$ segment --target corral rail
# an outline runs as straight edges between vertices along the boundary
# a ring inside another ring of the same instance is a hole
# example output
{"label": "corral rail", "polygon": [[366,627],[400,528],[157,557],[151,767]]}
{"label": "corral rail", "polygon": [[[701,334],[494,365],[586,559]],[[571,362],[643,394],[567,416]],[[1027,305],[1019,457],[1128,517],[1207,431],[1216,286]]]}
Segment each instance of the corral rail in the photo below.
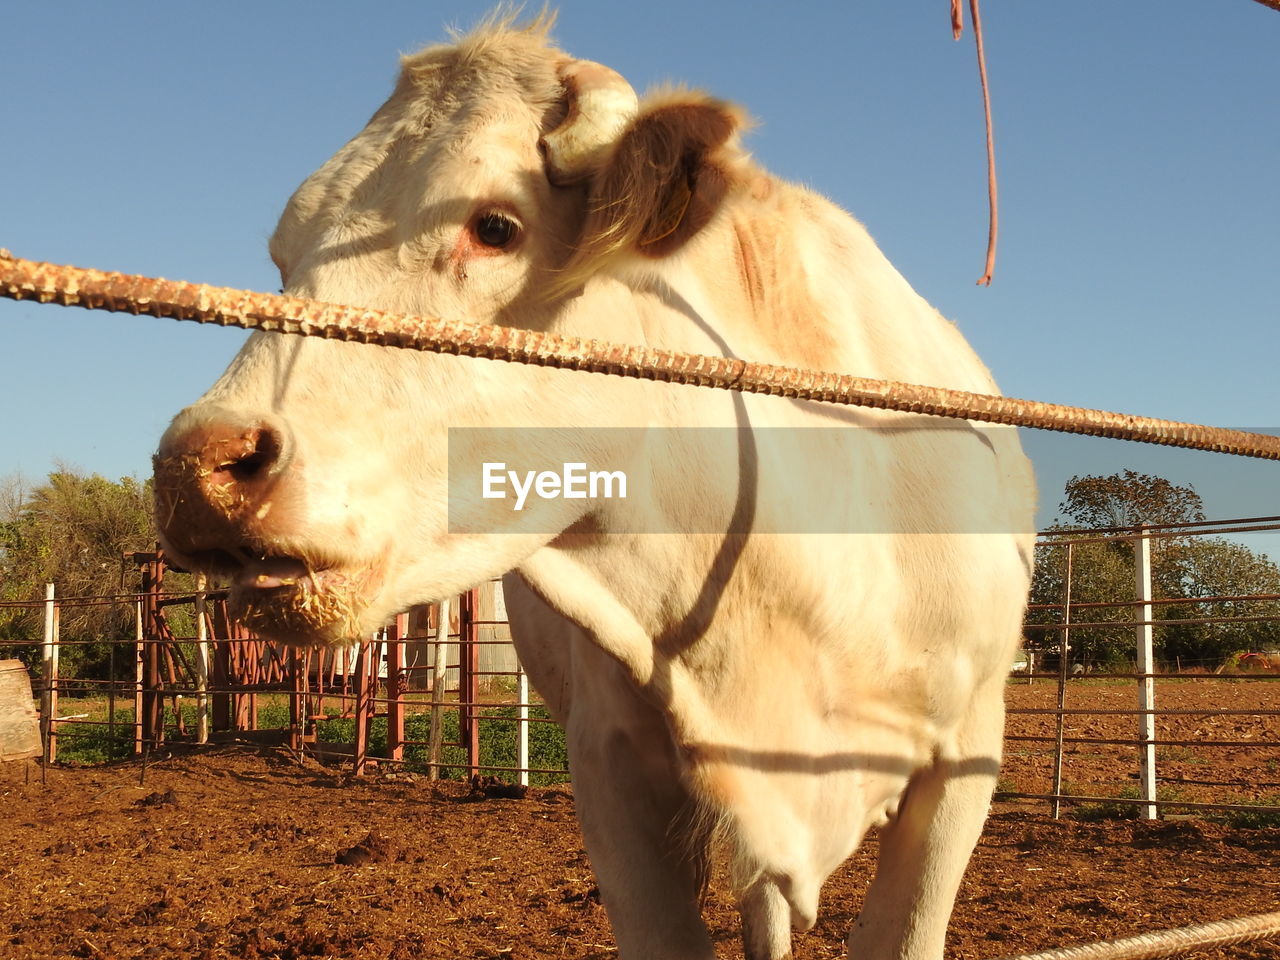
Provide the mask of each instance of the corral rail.
{"label": "corral rail", "polygon": [[[21,260],[0,250],[0,295],[17,300],[27,299],[255,329],[557,367],[670,382],[1105,437],[1280,460],[1280,438],[1185,423],[803,369],[560,336],[533,331],[387,313],[294,298]],[[1259,940],[1280,932],[1280,912],[1021,956],[1013,960],[1140,960],[1172,956],[1195,949]]]}
{"label": "corral rail", "polygon": [[0,250],[0,296],[83,307],[418,350],[456,354],[723,389],[1167,445],[1280,461],[1280,437],[1098,410],[819,371],[550,334],[537,331],[420,316],[407,316],[311,300],[30,261]]}
{"label": "corral rail", "polygon": [[1264,939],[1280,933],[1280,911],[1148,933],[1121,939],[1053,949],[1037,953],[1002,957],[997,960],[1160,960],[1194,951],[1236,945]]}

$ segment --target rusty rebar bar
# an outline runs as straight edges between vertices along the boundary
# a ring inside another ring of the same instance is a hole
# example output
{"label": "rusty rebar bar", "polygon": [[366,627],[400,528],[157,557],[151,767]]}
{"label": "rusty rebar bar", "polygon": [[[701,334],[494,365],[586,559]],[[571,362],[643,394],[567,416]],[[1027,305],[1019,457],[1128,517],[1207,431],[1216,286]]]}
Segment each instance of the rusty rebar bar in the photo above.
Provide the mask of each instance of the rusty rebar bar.
{"label": "rusty rebar bar", "polygon": [[1037,953],[1003,957],[998,960],[1159,960],[1196,950],[1240,944],[1280,934],[1280,911],[1148,933],[1122,939],[1053,949]]}
{"label": "rusty rebar bar", "polygon": [[261,330],[587,371],[674,383],[740,391],[1197,449],[1280,461],[1280,437],[951,389],[864,378],[834,373],[557,335],[530,330],[419,316],[408,316],[296,298],[36,262],[0,255],[0,296]]}

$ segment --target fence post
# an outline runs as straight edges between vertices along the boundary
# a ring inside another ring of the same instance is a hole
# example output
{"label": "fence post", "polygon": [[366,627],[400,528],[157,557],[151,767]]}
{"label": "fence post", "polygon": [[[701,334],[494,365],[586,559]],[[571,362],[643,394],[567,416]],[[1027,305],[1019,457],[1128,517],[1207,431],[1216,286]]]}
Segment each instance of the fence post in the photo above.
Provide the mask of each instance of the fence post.
{"label": "fence post", "polygon": [[461,719],[460,728],[461,738],[467,759],[469,778],[479,774],[480,754],[478,660],[478,627],[476,623],[478,603],[478,589],[472,589],[461,596],[460,613],[459,662]]}
{"label": "fence post", "polygon": [[214,691],[211,697],[212,731],[234,730],[233,715],[233,694],[230,688],[232,647],[234,634],[225,596],[224,596],[214,601],[214,618],[211,623],[213,639],[211,678]]}
{"label": "fence post", "polygon": [[43,691],[41,700],[44,761],[46,766],[56,761],[56,736],[57,684],[59,653],[59,612],[55,598],[56,590],[54,583],[46,583],[44,636],[42,654]]}
{"label": "fence post", "polygon": [[209,699],[208,694],[209,666],[209,648],[208,627],[206,617],[206,577],[202,574],[197,576],[197,591],[195,597],[195,611],[197,623],[197,636],[195,668],[196,672],[197,710],[197,743],[204,744],[208,742],[210,729]]}
{"label": "fence post", "polygon": [[1139,809],[1141,818],[1151,820],[1159,818],[1156,804],[1155,705],[1153,638],[1152,576],[1150,552],[1151,542],[1147,524],[1142,524],[1135,540],[1135,575],[1137,599],[1137,655],[1139,723],[1138,739],[1141,792],[1144,803]]}
{"label": "fence post", "polygon": [[450,615],[450,601],[444,598],[438,605],[436,636],[433,654],[431,703],[428,752],[429,780],[438,779],[440,774],[440,760],[443,730],[442,720],[443,702],[447,687],[447,655]]}
{"label": "fence post", "polygon": [[116,736],[116,664],[116,643],[112,642],[109,648],[109,658],[107,692],[108,698],[108,739],[114,743]]}
{"label": "fence post", "polygon": [[402,761],[404,754],[405,726],[404,704],[405,682],[405,655],[407,639],[409,632],[409,614],[403,613],[395,617],[394,625],[387,630],[387,679],[386,683],[387,697],[387,757],[394,761]]}
{"label": "fence post", "polygon": [[517,752],[518,784],[527,787],[530,781],[529,734],[529,684],[527,675],[521,665],[517,661],[518,730],[517,737]]}
{"label": "fence post", "polygon": [[1073,564],[1073,544],[1067,543],[1065,547],[1063,597],[1063,619],[1060,634],[1059,665],[1055,748],[1054,761],[1052,814],[1055,819],[1061,818],[1062,773],[1064,753],[1066,683],[1069,671],[1071,608]]}
{"label": "fence post", "polygon": [[143,680],[145,648],[143,622],[143,604],[140,592],[135,598],[135,637],[134,660],[134,756],[140,756],[144,753],[143,734]]}
{"label": "fence post", "polygon": [[356,662],[354,719],[355,719],[353,760],[355,776],[363,776],[368,758],[368,744],[373,712],[369,676],[371,668],[376,679],[377,667],[378,644],[376,639],[372,641],[365,640],[360,642]]}
{"label": "fence post", "polygon": [[144,750],[154,750],[164,741],[164,722],[163,701],[165,685],[162,675],[162,646],[165,641],[158,624],[163,577],[163,568],[159,553],[135,554],[135,558],[142,558],[142,638],[141,727],[140,736]]}

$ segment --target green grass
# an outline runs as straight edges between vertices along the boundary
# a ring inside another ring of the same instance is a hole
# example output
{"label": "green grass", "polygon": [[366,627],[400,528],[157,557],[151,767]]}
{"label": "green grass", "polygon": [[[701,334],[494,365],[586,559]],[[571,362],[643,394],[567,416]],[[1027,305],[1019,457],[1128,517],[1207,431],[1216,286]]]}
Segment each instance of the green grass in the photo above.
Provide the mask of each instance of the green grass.
{"label": "green grass", "polygon": [[[107,726],[64,723],[58,728],[57,761],[78,766],[124,761],[133,756],[134,714],[131,702],[117,707],[114,737]],[[514,772],[493,768],[516,767],[518,707],[505,705],[480,708],[480,764],[483,773],[496,773],[504,779],[514,780]],[[564,731],[555,723],[531,722],[528,726],[530,767],[564,772],[530,774],[530,783],[538,787],[569,781]],[[440,776],[449,780],[466,778],[466,756],[459,742],[459,717],[457,709],[442,710],[443,740]],[[404,769],[426,773],[429,732],[429,713],[412,712],[405,719],[405,740],[424,742],[404,746]],[[256,726],[261,730],[286,729],[290,721],[288,697],[281,695],[259,695]],[[338,710],[329,707],[324,718],[317,718],[317,738],[323,743],[352,744],[355,738],[355,720],[338,716]],[[106,700],[62,698],[63,714],[89,714],[88,720],[107,720]],[[385,716],[375,717],[370,733],[369,756],[386,756],[387,722]],[[188,732],[196,730],[196,704],[187,700],[182,704],[183,716]],[[166,736],[177,740],[178,733],[170,704],[166,704]],[[534,704],[529,711],[532,720],[548,719],[546,708]]]}
{"label": "green grass", "polygon": [[1221,802],[1227,803],[1254,806],[1257,810],[1243,811],[1220,811],[1212,814],[1210,819],[1227,824],[1235,828],[1280,828],[1280,794],[1271,794],[1257,801],[1246,798],[1229,798]]}
{"label": "green grass", "polygon": [[110,727],[70,724],[59,724],[56,749],[58,762],[74,765],[96,765],[122,761],[133,756],[133,710],[129,709],[126,717],[126,711],[117,711],[117,726],[113,737]]}
{"label": "green grass", "polygon": [[1170,746],[1157,745],[1156,750],[1157,762],[1158,766],[1165,763],[1184,763],[1195,766],[1207,766],[1211,764],[1211,758],[1203,751],[1198,751],[1192,747]]}
{"label": "green grass", "polygon": [[[1094,822],[1104,820],[1138,820],[1139,804],[1125,801],[1140,801],[1142,797],[1141,789],[1136,786],[1127,786],[1114,794],[1115,801],[1082,804],[1075,809],[1072,815],[1075,819],[1087,822]],[[1172,802],[1184,798],[1182,793],[1177,787],[1157,785],[1155,798],[1160,801]]]}
{"label": "green grass", "polygon": [[[482,707],[480,725],[480,767],[482,773],[497,773],[504,779],[515,779],[511,771],[494,769],[516,767],[518,707],[513,706]],[[531,773],[529,782],[536,787],[569,781],[564,731],[554,723],[531,722],[528,729],[529,745],[529,763],[532,768],[560,770],[564,773]],[[442,713],[444,745],[441,749],[441,778],[462,779],[466,774],[466,759],[464,749],[456,744],[460,738],[458,711],[446,710]],[[428,766],[429,713],[412,713],[405,718],[405,740],[423,742],[407,744],[404,748],[404,770],[426,773]],[[355,734],[355,719],[331,716],[317,723],[317,737],[323,743],[352,744]],[[385,717],[376,717],[371,727],[369,745],[370,756],[385,756],[387,749],[387,722]],[[549,718],[545,708],[535,705],[530,708],[530,719],[537,720]]]}
{"label": "green grass", "polygon": [[997,780],[994,790],[995,795],[1016,793],[1020,792],[1020,787],[1016,780],[1006,775],[1000,775]]}

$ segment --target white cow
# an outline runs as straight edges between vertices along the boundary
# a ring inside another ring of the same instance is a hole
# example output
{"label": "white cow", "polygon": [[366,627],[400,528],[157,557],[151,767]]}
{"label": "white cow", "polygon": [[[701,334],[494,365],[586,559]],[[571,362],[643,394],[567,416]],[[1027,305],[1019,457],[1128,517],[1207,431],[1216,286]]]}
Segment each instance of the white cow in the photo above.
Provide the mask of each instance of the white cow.
{"label": "white cow", "polygon": [[[647,960],[714,956],[698,907],[713,852],[726,854],[751,960],[778,960],[790,952],[790,929],[814,925],[821,883],[879,824],[881,860],[848,946],[856,958],[939,958],[956,889],[983,822],[1001,754],[1003,680],[1017,644],[1032,560],[1032,477],[1013,432],[949,421],[456,357],[258,333],[201,401],[176,416],[156,455],[157,513],[166,546],[182,563],[230,578],[241,615],[264,635],[302,644],[337,644],[415,603],[431,602],[503,573],[518,653],[566,729],[581,825],[622,956]],[[405,57],[396,89],[363,130],[304,183],[289,202],[270,245],[290,295],[995,393],[994,382],[959,333],[908,286],[856,221],[819,196],[767,174],[739,146],[740,110],[700,93],[667,91],[638,100],[618,74],[550,47],[544,18],[522,26],[499,18],[453,43]],[[618,469],[631,481],[626,497],[529,496],[522,509],[478,492],[484,463],[543,464],[549,459]]]}

